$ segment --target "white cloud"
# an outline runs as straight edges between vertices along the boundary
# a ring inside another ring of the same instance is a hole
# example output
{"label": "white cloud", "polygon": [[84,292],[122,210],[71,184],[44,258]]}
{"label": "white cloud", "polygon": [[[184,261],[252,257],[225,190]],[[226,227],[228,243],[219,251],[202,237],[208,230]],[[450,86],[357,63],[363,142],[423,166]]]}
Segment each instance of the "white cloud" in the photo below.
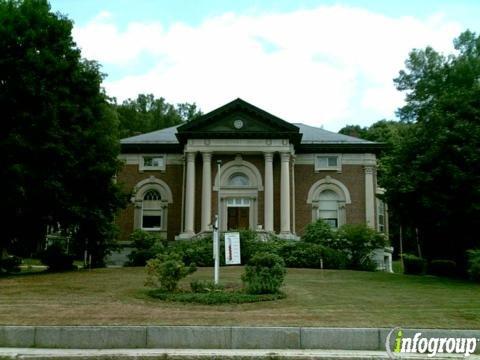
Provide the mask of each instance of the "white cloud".
{"label": "white cloud", "polygon": [[347,123],[370,123],[381,118],[391,118],[396,108],[402,104],[403,95],[395,90],[392,80],[403,67],[403,63],[412,48],[422,48],[429,44],[441,51],[450,52],[452,39],[462,31],[459,24],[445,21],[439,13],[425,20],[410,17],[392,18],[357,8],[342,6],[322,6],[315,9],[264,15],[241,15],[230,13],[208,19],[196,27],[177,22],[166,29],[158,22],[148,23],[132,22],[121,32],[110,14],[102,13],[85,26],[75,28],[74,36],[85,57],[98,60],[107,67],[111,65],[127,68],[143,57],[153,59],[155,65],[143,72],[136,71],[136,75],[125,74],[117,80],[106,80],[104,84],[109,94],[121,100],[142,93],[153,93],[172,102],[195,102],[206,112],[236,98],[240,97],[286,120],[324,126],[328,129],[337,130]]}

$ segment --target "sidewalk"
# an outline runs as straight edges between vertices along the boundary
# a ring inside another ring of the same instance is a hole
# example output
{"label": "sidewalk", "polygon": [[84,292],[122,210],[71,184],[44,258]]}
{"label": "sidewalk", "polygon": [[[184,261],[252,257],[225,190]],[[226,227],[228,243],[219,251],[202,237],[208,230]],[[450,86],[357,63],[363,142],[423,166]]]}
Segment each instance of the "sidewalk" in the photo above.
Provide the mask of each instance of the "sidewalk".
{"label": "sidewalk", "polygon": [[[324,350],[286,350],[270,349],[258,350],[194,349],[104,349],[100,350],[90,349],[50,349],[28,348],[0,348],[0,360],[14,359],[31,360],[49,360],[53,359],[58,360],[74,359],[79,360],[83,359],[108,360],[114,359],[127,360],[160,359],[165,360],[169,359],[176,360],[205,360],[216,359],[239,360],[273,359],[292,360],[318,359],[345,360],[370,360],[389,359],[386,353],[381,351]],[[436,356],[432,359],[466,359],[479,360],[480,356],[472,355],[466,358],[462,355],[450,355],[444,354],[440,356]],[[402,354],[401,359],[407,360],[412,359],[427,359],[427,355],[413,354],[407,356]]]}

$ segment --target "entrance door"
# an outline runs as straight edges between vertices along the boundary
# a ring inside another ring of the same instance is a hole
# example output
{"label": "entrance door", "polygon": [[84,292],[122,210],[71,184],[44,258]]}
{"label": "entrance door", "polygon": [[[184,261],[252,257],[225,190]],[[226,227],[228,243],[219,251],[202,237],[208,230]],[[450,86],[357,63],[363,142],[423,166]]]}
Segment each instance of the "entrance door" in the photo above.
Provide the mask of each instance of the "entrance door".
{"label": "entrance door", "polygon": [[236,230],[241,229],[249,229],[249,207],[228,207],[228,218],[227,227],[229,230],[234,229]]}

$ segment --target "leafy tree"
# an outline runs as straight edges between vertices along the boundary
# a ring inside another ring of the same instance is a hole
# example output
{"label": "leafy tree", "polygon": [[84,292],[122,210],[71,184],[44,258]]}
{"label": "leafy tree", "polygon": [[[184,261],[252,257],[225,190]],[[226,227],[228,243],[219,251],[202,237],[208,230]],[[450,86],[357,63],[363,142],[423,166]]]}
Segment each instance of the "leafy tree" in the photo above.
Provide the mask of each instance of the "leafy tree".
{"label": "leafy tree", "polygon": [[425,255],[430,258],[440,257],[453,258],[464,267],[466,250],[479,244],[477,233],[480,223],[480,37],[467,30],[454,40],[457,54],[445,56],[428,47],[422,50],[413,50],[406,62],[406,69],[401,71],[395,82],[398,89],[406,92],[406,105],[397,112],[403,121],[412,125],[408,127],[402,141],[395,145],[390,155],[385,158],[381,185],[387,189],[387,200],[400,216],[403,222],[418,228]]}
{"label": "leafy tree", "polygon": [[45,237],[47,226],[67,229],[74,233],[75,247],[80,250],[87,248],[92,256],[93,264],[100,265],[114,235],[112,222],[116,209],[124,204],[125,197],[112,180],[118,167],[117,158],[119,149],[117,133],[118,121],[116,114],[107,103],[106,97],[100,87],[102,77],[97,63],[83,59],[71,36],[72,22],[61,14],[52,13],[47,0],[0,0],[0,107],[2,111],[0,138],[0,151],[4,154],[0,173],[3,183],[4,196],[0,205],[5,226],[2,233],[3,246],[26,254],[39,249]]}
{"label": "leafy tree", "polygon": [[135,100],[130,99],[126,100],[120,105],[116,104],[113,105],[118,113],[120,130],[119,134],[121,138],[132,136],[137,134],[149,132],[180,124],[185,121],[190,121],[202,114],[195,104],[185,103],[175,106],[166,102],[164,98],[155,98],[153,94],[140,94]]}

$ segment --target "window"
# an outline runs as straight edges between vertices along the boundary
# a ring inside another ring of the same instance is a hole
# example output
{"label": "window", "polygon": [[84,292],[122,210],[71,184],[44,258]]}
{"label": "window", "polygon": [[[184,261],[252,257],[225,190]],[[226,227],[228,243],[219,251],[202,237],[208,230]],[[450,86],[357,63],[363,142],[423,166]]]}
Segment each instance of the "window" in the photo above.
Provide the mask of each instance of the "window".
{"label": "window", "polygon": [[245,175],[241,173],[235,173],[231,175],[228,181],[228,185],[231,186],[246,186],[250,185],[250,183],[249,178]]}
{"label": "window", "polygon": [[331,227],[336,228],[338,227],[338,195],[334,191],[330,190],[325,190],[321,192],[319,197],[318,214],[318,218],[321,219],[330,225]]}
{"label": "window", "polygon": [[146,156],[143,156],[141,161],[140,164],[140,170],[165,170],[165,156],[163,155],[150,155]]}
{"label": "window", "polygon": [[316,171],[325,170],[341,170],[341,160],[339,155],[317,155],[315,158],[315,169]]}
{"label": "window", "polygon": [[151,189],[146,191],[143,198],[142,207],[142,228],[148,230],[160,230],[162,227],[162,209],[161,198],[160,194],[157,190]]}
{"label": "window", "polygon": [[377,215],[378,231],[382,232],[383,234],[385,231],[385,204],[382,200],[378,199],[377,200]]}
{"label": "window", "polygon": [[250,199],[248,198],[228,198],[227,201],[227,207],[249,207],[250,205]]}

